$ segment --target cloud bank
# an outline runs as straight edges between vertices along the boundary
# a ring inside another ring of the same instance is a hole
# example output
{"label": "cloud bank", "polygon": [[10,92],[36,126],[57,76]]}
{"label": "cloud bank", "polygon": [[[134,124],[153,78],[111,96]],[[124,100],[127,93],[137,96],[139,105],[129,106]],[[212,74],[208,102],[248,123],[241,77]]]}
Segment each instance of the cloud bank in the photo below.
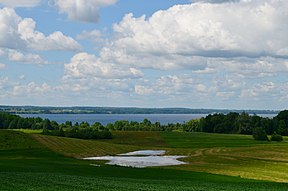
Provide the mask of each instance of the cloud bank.
{"label": "cloud bank", "polygon": [[114,30],[117,38],[111,42],[110,46],[104,47],[102,51],[103,58],[122,64],[134,64],[141,67],[162,68],[173,68],[177,67],[194,68],[198,69],[200,65],[206,64],[203,62],[197,62],[199,57],[214,58],[231,58],[246,57],[250,58],[273,57],[277,58],[279,57],[288,58],[288,39],[285,37],[288,32],[287,13],[288,5],[288,1],[276,1],[272,0],[260,1],[256,0],[254,1],[242,1],[238,3],[224,3],[220,4],[202,3],[193,3],[189,5],[176,5],[167,10],[157,12],[149,18],[144,17],[136,18],[131,14],[127,14],[120,23],[114,25]]}

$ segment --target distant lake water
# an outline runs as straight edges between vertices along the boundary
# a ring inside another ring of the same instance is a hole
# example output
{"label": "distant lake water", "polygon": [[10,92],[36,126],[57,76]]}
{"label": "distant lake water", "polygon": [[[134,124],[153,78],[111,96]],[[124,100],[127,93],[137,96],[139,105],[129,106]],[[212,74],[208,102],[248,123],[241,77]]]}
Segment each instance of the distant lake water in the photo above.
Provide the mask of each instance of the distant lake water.
{"label": "distant lake water", "polygon": [[203,117],[207,115],[208,114],[18,114],[22,117],[39,117],[45,119],[53,120],[59,123],[64,123],[67,121],[71,121],[72,123],[81,122],[83,121],[92,124],[96,122],[100,122],[101,124],[106,125],[109,123],[114,123],[115,121],[122,120],[134,121],[141,122],[146,118],[152,122],[152,123],[159,122],[162,124],[175,123],[181,123],[186,122],[192,119],[195,119]]}
{"label": "distant lake water", "polygon": [[[92,124],[96,122],[99,122],[105,126],[109,123],[114,123],[115,121],[122,120],[134,121],[141,122],[146,118],[152,122],[152,123],[159,122],[162,124],[175,123],[183,123],[188,121],[192,119],[196,119],[207,116],[209,114],[19,114],[20,116],[25,117],[39,117],[45,119],[53,120],[59,123],[64,123],[67,121],[71,121],[74,125],[74,123],[79,122],[79,123],[83,121]],[[259,114],[259,116],[272,118],[277,114]]]}

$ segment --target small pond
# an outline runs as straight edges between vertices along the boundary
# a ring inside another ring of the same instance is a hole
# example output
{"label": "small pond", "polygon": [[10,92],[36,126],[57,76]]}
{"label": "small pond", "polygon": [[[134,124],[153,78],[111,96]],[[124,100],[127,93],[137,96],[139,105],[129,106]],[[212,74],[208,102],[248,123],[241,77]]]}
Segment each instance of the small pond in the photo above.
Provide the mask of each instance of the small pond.
{"label": "small pond", "polygon": [[141,151],[137,151],[116,155],[118,156],[112,156],[92,157],[84,158],[84,160],[105,160],[110,161],[105,164],[124,166],[128,167],[132,167],[141,168],[148,167],[161,166],[165,166],[178,165],[185,164],[187,163],[177,160],[178,159],[186,157],[184,156],[164,156],[165,152],[164,150],[139,150]]}

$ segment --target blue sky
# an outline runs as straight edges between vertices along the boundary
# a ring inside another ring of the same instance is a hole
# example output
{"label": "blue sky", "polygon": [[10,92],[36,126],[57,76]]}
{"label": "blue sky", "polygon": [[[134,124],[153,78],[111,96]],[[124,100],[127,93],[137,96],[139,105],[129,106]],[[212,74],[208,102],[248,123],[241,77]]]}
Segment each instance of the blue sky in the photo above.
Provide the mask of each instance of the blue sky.
{"label": "blue sky", "polygon": [[156,0],[20,0],[0,0],[0,105],[84,106],[162,107],[214,108],[237,109],[284,109],[288,107],[288,37],[288,0]]}

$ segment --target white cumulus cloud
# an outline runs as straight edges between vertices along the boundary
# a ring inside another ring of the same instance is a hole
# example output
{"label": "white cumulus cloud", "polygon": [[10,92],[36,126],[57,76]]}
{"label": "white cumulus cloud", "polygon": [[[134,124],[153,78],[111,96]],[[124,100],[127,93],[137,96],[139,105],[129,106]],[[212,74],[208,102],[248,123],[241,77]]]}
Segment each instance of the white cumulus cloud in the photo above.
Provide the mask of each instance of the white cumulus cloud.
{"label": "white cumulus cloud", "polygon": [[1,32],[0,41],[0,47],[4,48],[13,49],[19,49],[21,50],[30,48],[34,50],[64,50],[71,51],[80,50],[81,46],[73,39],[71,37],[65,36],[62,32],[58,31],[46,36],[41,32],[35,30],[36,26],[36,22],[30,18],[24,18],[24,19],[17,15],[14,9],[8,8],[0,9],[0,34]]}
{"label": "white cumulus cloud", "polygon": [[75,55],[74,56],[71,60],[69,64],[65,64],[65,78],[71,78],[69,77],[76,78],[90,79],[99,78],[116,79],[121,78],[138,78],[142,76],[142,72],[138,70],[135,68],[124,68],[120,66],[116,65],[112,63],[107,63],[103,64],[95,55],[91,55],[87,53],[83,52],[84,53],[79,53]]}
{"label": "white cumulus cloud", "polygon": [[197,82],[190,76],[185,75],[181,76],[171,75],[167,75],[169,76],[162,76],[155,80],[150,80],[146,81],[141,84],[136,84],[134,88],[135,93],[141,95],[147,95],[151,94],[162,95],[169,95],[180,94],[186,92],[192,92],[194,91],[196,86],[197,86]]}
{"label": "white cumulus cloud", "polygon": [[49,63],[47,62],[49,61],[45,61],[42,57],[41,59],[41,56],[36,54],[32,54],[28,53],[29,54],[24,54],[18,51],[14,50],[9,50],[8,53],[8,59],[11,61],[21,62],[25,63],[36,64],[41,65]]}
{"label": "white cumulus cloud", "polygon": [[118,0],[54,0],[55,4],[58,8],[60,12],[65,13],[67,14],[69,19],[78,21],[87,22],[98,22],[99,18],[99,10],[100,8],[115,4]]}
{"label": "white cumulus cloud", "polygon": [[15,48],[23,49],[24,47],[25,49],[26,43],[23,39],[22,40],[18,31],[18,24],[21,22],[21,18],[17,15],[13,9],[7,8],[2,8],[4,9],[0,9],[0,47],[5,48],[17,49]]}
{"label": "white cumulus cloud", "polygon": [[193,3],[186,5],[176,5],[166,10],[158,11],[148,18],[144,16],[137,18],[131,14],[127,14],[119,23],[114,25],[115,38],[101,50],[101,60],[114,63],[134,65],[138,67],[160,69],[175,69],[183,68],[201,71],[207,68],[207,62],[208,58],[226,58],[232,60],[241,57],[256,59],[265,57],[282,58],[288,57],[288,51],[287,47],[288,41],[287,35],[288,31],[288,16],[287,12],[288,8],[288,1],[282,0],[256,0],[254,1],[234,1],[234,3],[211,3],[207,2]]}
{"label": "white cumulus cloud", "polygon": [[57,31],[47,36],[40,32],[35,30],[36,24],[36,23],[33,19],[29,18],[24,18],[18,25],[18,30],[20,34],[21,38],[27,42],[28,47],[37,50],[72,50],[70,51],[82,49],[81,48],[81,47],[75,40],[70,37],[66,36],[61,32]]}

